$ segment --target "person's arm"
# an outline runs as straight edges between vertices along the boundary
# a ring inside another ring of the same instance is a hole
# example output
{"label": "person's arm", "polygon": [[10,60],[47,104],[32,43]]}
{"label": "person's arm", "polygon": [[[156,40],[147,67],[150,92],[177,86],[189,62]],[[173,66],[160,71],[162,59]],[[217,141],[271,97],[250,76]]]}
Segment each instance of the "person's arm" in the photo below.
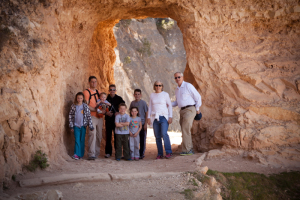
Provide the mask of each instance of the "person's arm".
{"label": "person's arm", "polygon": [[142,128],[142,124],[140,120],[139,125],[139,129],[138,130],[134,135],[134,137],[138,137],[137,136],[140,132]]}
{"label": "person's arm", "polygon": [[193,85],[189,85],[189,89],[191,94],[192,94],[192,97],[196,103],[195,107],[196,107],[197,114],[201,113],[200,112],[200,107],[202,104],[201,96],[194,86]]}
{"label": "person's arm", "polygon": [[120,124],[123,126],[129,126],[130,122],[121,122]]}
{"label": "person's arm", "polygon": [[152,93],[150,96],[150,99],[148,111],[147,115],[148,114],[147,118],[147,122],[149,126],[151,124],[150,117],[152,109]]}
{"label": "person's arm", "polygon": [[123,127],[123,126],[119,121],[119,116],[116,116],[115,121],[116,128],[117,127]]}
{"label": "person's arm", "polygon": [[147,123],[148,125],[147,120],[148,112],[146,112],[145,115],[145,121],[143,129],[144,127],[144,131],[147,131]]}
{"label": "person's arm", "polygon": [[90,110],[87,108],[87,110],[86,108],[84,112],[87,112],[87,116],[89,127],[89,128],[92,132],[94,129],[92,122]]}
{"label": "person's arm", "polygon": [[168,123],[171,124],[172,122],[172,104],[168,93],[166,93],[166,102],[168,106],[168,117],[169,115]]}
{"label": "person's arm", "polygon": [[173,102],[172,103],[172,107],[174,107],[178,106],[177,99]]}
{"label": "person's arm", "polygon": [[74,130],[73,131],[74,123],[73,125],[74,120],[75,111],[74,107],[75,109],[74,105],[72,105],[69,113],[69,128],[70,126],[72,133]]}

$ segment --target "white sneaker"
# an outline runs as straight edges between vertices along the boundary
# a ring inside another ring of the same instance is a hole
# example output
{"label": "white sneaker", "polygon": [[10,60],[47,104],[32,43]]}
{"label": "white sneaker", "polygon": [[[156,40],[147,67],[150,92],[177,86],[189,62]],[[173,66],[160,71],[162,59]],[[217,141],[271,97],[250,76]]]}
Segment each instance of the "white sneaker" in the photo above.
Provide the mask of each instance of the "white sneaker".
{"label": "white sneaker", "polygon": [[106,158],[108,158],[112,156],[110,154],[106,154],[105,157]]}

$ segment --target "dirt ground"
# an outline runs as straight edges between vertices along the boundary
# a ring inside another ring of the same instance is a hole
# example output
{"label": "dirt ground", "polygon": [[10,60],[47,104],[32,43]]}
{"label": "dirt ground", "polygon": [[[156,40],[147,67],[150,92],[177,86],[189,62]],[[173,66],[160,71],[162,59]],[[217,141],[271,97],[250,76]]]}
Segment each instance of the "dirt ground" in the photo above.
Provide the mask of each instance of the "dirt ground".
{"label": "dirt ground", "polygon": [[[21,180],[40,177],[57,176],[64,174],[89,173],[108,173],[121,174],[147,172],[185,172],[194,171],[196,167],[196,159],[200,157],[203,153],[197,153],[191,156],[179,156],[180,149],[177,147],[181,142],[181,137],[180,133],[170,133],[172,144],[172,149],[174,154],[171,159],[167,159],[155,160],[157,153],[153,132],[148,132],[146,155],[143,160],[135,161],[116,161],[114,157],[109,158],[105,158],[103,153],[94,161],[90,161],[86,159],[74,160],[70,158],[60,164],[54,165],[43,171],[39,170],[34,173],[30,172],[21,175],[17,175],[16,180]],[[38,191],[46,191],[52,189],[56,189],[62,192],[64,199],[184,199],[184,195],[180,193],[185,189],[189,187],[186,180],[185,174],[169,177],[163,177],[159,179],[149,179],[125,181],[115,182],[117,181],[103,182],[90,182],[66,184],[50,186],[45,186],[33,188],[22,188],[18,186],[17,182],[11,185],[9,189],[3,191],[10,196],[18,196],[19,194],[30,193]],[[291,170],[284,168],[274,168],[262,165],[256,162],[238,157],[228,157],[228,158],[204,160],[201,166],[208,166],[209,169],[225,172],[253,172],[267,174],[278,173]]]}

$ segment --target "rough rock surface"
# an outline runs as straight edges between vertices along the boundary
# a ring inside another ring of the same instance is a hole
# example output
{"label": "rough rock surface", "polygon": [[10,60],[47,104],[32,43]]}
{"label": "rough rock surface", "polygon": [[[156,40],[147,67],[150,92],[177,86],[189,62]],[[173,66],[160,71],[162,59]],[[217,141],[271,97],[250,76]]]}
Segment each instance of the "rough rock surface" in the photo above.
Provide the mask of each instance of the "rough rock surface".
{"label": "rough rock surface", "polygon": [[243,1],[195,0],[113,0],[83,1],[59,0],[10,0],[0,2],[1,11],[0,16],[0,89],[0,178],[4,181],[22,171],[22,165],[27,164],[35,151],[40,148],[48,154],[51,163],[62,161],[70,147],[72,135],[67,128],[67,115],[75,94],[87,87],[87,79],[89,75],[95,75],[100,79],[99,89],[107,91],[109,83],[115,83],[113,67],[116,57],[114,49],[117,45],[113,32],[114,25],[121,19],[154,17],[161,18],[169,17],[176,20],[182,33],[187,62],[184,76],[196,86],[203,98],[203,120],[194,124],[193,133],[195,150],[206,150],[223,147],[242,148],[248,151],[259,150],[268,154],[270,150],[276,153],[275,158],[282,158],[276,154],[292,160],[299,164],[300,96],[299,92],[300,68],[300,28],[299,24],[300,14],[300,3],[295,0],[261,1],[247,0]]}
{"label": "rough rock surface", "polygon": [[[164,85],[164,91],[168,92],[173,101],[175,98],[175,91],[176,85],[173,74],[178,71],[184,72],[186,64],[186,53],[183,44],[183,39],[182,34],[175,21],[167,18],[161,19],[145,18],[147,19],[137,20],[133,19],[129,20],[122,20],[113,28],[118,45],[115,51],[117,56],[115,65],[114,66],[114,72],[115,82],[117,86],[118,94],[122,96],[129,106],[130,102],[134,100],[133,93],[134,89],[139,88],[142,90],[143,99],[149,104],[150,95],[153,91],[153,85],[156,80],[160,80]],[[170,130],[180,130],[179,119],[179,109],[174,109],[173,116],[173,122],[169,127]]]}

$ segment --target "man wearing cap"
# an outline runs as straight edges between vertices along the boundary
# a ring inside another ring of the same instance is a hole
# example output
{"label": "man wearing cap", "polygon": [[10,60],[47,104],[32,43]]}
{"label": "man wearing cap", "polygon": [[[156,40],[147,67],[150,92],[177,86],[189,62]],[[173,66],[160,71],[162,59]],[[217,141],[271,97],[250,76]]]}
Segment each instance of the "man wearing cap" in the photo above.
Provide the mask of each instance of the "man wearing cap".
{"label": "man wearing cap", "polygon": [[200,107],[202,103],[200,94],[198,92],[193,85],[187,82],[183,81],[183,73],[177,71],[174,75],[175,81],[178,85],[178,86],[175,91],[176,101],[172,102],[172,106],[174,107],[178,106],[180,109],[180,124],[182,132],[182,152],[179,154],[183,156],[186,155],[190,155],[194,154],[191,134],[191,130],[193,123],[194,117],[195,119],[196,114],[200,114]]}

